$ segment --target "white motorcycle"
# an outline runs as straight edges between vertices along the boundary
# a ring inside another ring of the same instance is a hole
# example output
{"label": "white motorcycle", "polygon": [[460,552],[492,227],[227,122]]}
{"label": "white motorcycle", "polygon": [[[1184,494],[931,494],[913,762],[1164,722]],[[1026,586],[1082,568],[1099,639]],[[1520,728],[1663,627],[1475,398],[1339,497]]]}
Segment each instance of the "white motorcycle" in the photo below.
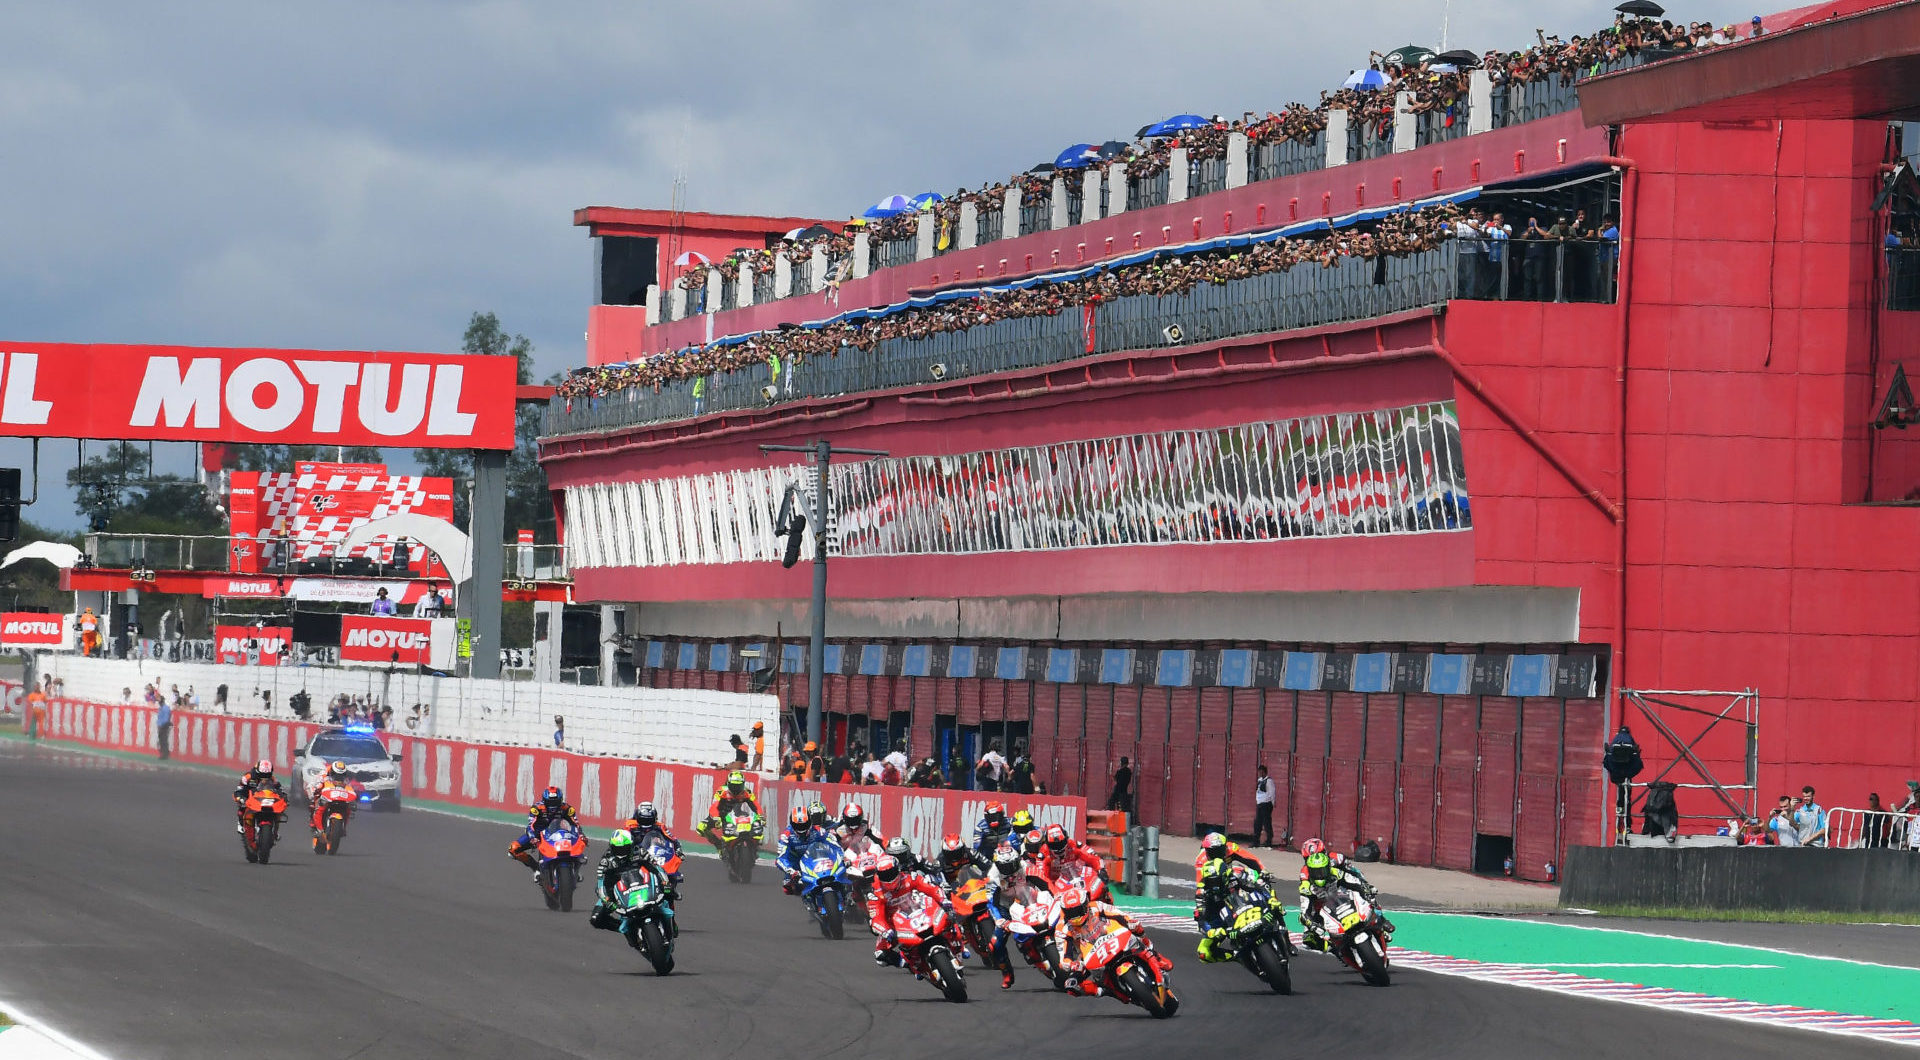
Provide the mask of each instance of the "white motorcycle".
{"label": "white motorcycle", "polygon": [[1318,910],[1321,932],[1327,941],[1327,951],[1361,974],[1370,985],[1387,987],[1391,982],[1390,961],[1387,951],[1391,935],[1388,924],[1373,904],[1365,896],[1343,887],[1329,887],[1321,899]]}

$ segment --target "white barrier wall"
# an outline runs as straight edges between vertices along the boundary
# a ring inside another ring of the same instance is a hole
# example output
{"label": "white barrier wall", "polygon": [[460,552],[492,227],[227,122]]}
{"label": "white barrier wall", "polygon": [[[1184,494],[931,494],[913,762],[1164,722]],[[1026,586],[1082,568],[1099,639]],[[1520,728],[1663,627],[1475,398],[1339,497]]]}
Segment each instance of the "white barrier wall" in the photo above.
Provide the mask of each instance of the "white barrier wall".
{"label": "white barrier wall", "polygon": [[[253,666],[100,659],[51,654],[38,657],[38,672],[61,680],[65,697],[108,704],[143,703],[144,687],[153,682],[171,698],[172,687],[195,691],[203,713],[292,719],[289,698],[303,689],[312,699],[311,720],[324,722],[328,703],[340,693],[391,706],[396,734],[505,745],[552,747],[556,715],[565,719],[564,749],[582,754],[643,758],[655,761],[707,765],[731,762],[730,734],[747,739],[756,720],[771,733],[780,731],[776,696],[695,689],[608,688],[560,684],[433,677],[359,669]],[[406,724],[415,704],[423,705],[422,720],[411,728]],[[217,686],[229,688],[224,710],[215,704]]]}

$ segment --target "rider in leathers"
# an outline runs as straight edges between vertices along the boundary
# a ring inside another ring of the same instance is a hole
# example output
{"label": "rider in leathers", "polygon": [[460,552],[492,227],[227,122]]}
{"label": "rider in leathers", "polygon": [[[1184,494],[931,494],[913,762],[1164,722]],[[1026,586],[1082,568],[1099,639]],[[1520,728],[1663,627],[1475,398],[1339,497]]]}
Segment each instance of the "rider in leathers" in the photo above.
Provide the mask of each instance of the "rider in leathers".
{"label": "rider in leathers", "polygon": [[[1062,967],[1068,973],[1063,985],[1071,996],[1103,996],[1105,991],[1087,971],[1084,961],[1086,951],[1105,934],[1109,923],[1118,923],[1144,940],[1146,935],[1142,927],[1118,908],[1106,903],[1089,900],[1084,891],[1071,887],[1062,895],[1063,917],[1053,936],[1061,957]],[[1171,962],[1155,950],[1153,960],[1165,971],[1171,967]]]}
{"label": "rider in leathers", "polygon": [[510,844],[508,852],[510,856],[530,869],[537,876],[539,870],[533,851],[547,827],[564,821],[578,832],[580,828],[575,810],[566,800],[560,788],[549,785],[543,792],[541,801],[528,807],[528,822],[521,836]]}
{"label": "rider in leathers", "polygon": [[[1278,895],[1279,881],[1267,873],[1260,861],[1216,831],[1202,839],[1202,848],[1195,862],[1196,884],[1194,918],[1203,938],[1201,945],[1203,959],[1227,959],[1223,957],[1210,958],[1209,953],[1214,951],[1209,942],[1217,943],[1225,935],[1221,915],[1226,895],[1227,869],[1234,863],[1245,865],[1258,873],[1271,894]],[[1207,876],[1207,867],[1216,861],[1221,863],[1211,884]]]}
{"label": "rider in leathers", "polygon": [[706,819],[697,826],[696,832],[705,837],[718,850],[726,843],[716,825],[732,814],[735,809],[743,806],[751,810],[754,821],[754,834],[756,839],[763,834],[765,825],[764,814],[752,789],[747,786],[745,774],[737,769],[728,774],[725,784],[715,790]]}
{"label": "rider in leathers", "polygon": [[[1030,906],[1042,899],[1046,893],[1029,873],[1027,863],[1016,847],[1004,842],[995,852],[988,878],[993,890],[989,900],[989,908],[997,929],[1011,940],[1021,937],[1012,932],[1013,905]],[[1003,973],[1003,989],[1010,988],[1014,981],[1013,970],[1009,967]]]}
{"label": "rider in leathers", "polygon": [[897,861],[889,856],[882,856],[874,865],[871,888],[867,902],[870,928],[877,938],[874,960],[879,966],[900,966],[903,960],[896,946],[897,934],[892,927],[892,913],[909,905],[912,895],[917,893],[935,902],[951,916],[951,907],[944,894],[921,874],[903,871]]}
{"label": "rider in leathers", "polygon": [[1049,825],[1046,831],[1041,863],[1042,869],[1041,875],[1051,887],[1059,883],[1062,877],[1079,865],[1086,865],[1104,874],[1104,863],[1098,854],[1090,848],[1071,839],[1061,824]]}
{"label": "rider in leathers", "polygon": [[[664,875],[664,868],[652,852],[634,841],[630,832],[622,830],[615,832],[600,860],[597,874],[596,901],[589,918],[592,927],[618,931],[619,922],[614,913],[614,885],[623,873],[643,866],[655,874]],[[670,916],[667,921],[677,935],[677,923]]]}
{"label": "rider in leathers", "polygon": [[958,885],[961,874],[970,867],[976,870],[982,877],[990,877],[993,869],[993,862],[976,848],[966,845],[956,833],[946,836],[936,863],[929,868],[939,873],[940,882],[949,889]]}
{"label": "rider in leathers", "polygon": [[344,790],[353,794],[356,806],[359,797],[364,791],[364,787],[350,776],[344,762],[336,761],[331,764],[308,793],[308,797],[312,810],[310,825],[314,837],[320,836],[327,803],[323,796],[329,790]]}
{"label": "rider in leathers", "polygon": [[[643,802],[637,805],[632,816],[623,823],[622,827],[632,836],[634,843],[643,849],[649,849],[648,840],[656,836],[664,840],[676,856],[681,852],[681,843],[660,820],[657,807],[651,802]],[[670,903],[677,901],[678,887],[684,875],[676,872],[668,875],[667,899]]]}
{"label": "rider in leathers", "polygon": [[[1203,865],[1196,889],[1195,919],[1202,936],[1198,945],[1198,954],[1204,963],[1214,963],[1234,959],[1223,911],[1229,896],[1232,863],[1224,859],[1217,859]],[[1284,920],[1278,881],[1269,874],[1261,873],[1259,877],[1268,894],[1268,902],[1276,916]]]}
{"label": "rider in leathers", "polygon": [[815,842],[831,838],[825,830],[814,826],[810,812],[805,807],[796,807],[791,814],[789,826],[779,834],[779,852],[775,865],[785,873],[784,892],[790,895],[800,893],[800,877],[801,859],[808,846]]}
{"label": "rider in leathers", "polygon": [[252,769],[242,775],[233,795],[237,811],[237,831],[244,836],[250,822],[246,802],[250,795],[258,791],[270,791],[279,795],[284,802],[286,795],[285,789],[275,775],[271,761],[262,758]]}
{"label": "rider in leathers", "polygon": [[[1321,928],[1319,913],[1320,904],[1333,887],[1344,887],[1371,901],[1378,892],[1350,865],[1336,866],[1326,851],[1317,851],[1307,856],[1300,872],[1299,892],[1303,944],[1309,948],[1326,951],[1328,942]],[[1382,927],[1391,935],[1391,922],[1382,917]]]}
{"label": "rider in leathers", "polygon": [[973,847],[984,855],[990,855],[992,851],[1014,834],[1014,826],[1009,820],[1002,804],[996,801],[987,803],[983,817],[976,825],[973,832]]}

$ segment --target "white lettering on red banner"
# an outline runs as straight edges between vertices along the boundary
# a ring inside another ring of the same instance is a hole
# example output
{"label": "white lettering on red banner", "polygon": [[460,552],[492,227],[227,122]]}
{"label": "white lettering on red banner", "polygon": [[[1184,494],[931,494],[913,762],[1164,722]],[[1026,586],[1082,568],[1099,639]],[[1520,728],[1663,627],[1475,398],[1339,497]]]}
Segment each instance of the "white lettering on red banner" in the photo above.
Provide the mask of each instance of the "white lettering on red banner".
{"label": "white lettering on red banner", "polygon": [[209,598],[221,596],[263,598],[278,597],[282,595],[278,581],[271,579],[247,579],[216,577],[203,581],[202,594]]}
{"label": "white lettering on red banner", "polygon": [[[514,444],[515,361],[510,357],[34,343],[13,343],[0,348],[5,370],[0,396],[0,435],[47,437],[99,437],[158,440],[445,446],[509,450]],[[60,370],[39,373],[43,357]]]}
{"label": "white lettering on red banner", "polygon": [[423,619],[403,619],[348,615],[342,617],[340,657],[342,661],[417,664],[430,663],[431,623]]}
{"label": "white lettering on red banner", "polygon": [[63,615],[28,612],[7,612],[0,615],[0,643],[11,645],[51,645],[56,646],[66,643],[66,619]]}
{"label": "white lettering on red banner", "polygon": [[292,632],[289,627],[263,627],[222,625],[215,628],[217,658],[220,663],[248,665],[279,665],[283,649],[291,648]]}

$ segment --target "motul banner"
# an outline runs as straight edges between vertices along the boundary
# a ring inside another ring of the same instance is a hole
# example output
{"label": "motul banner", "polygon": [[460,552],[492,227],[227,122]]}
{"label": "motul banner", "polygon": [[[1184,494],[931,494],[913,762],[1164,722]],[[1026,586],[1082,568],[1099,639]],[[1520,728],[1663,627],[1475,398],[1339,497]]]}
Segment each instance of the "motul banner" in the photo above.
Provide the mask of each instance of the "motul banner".
{"label": "motul banner", "polygon": [[196,347],[0,343],[0,436],[512,449],[514,445],[516,364],[512,357]]}
{"label": "motul banner", "polygon": [[202,584],[201,595],[207,598],[228,597],[255,598],[277,598],[285,594],[285,580],[273,577],[249,578],[218,575],[206,577]]}
{"label": "motul banner", "polygon": [[215,628],[217,658],[219,663],[279,666],[283,648],[291,648],[292,630],[286,627],[263,627],[222,625]]}
{"label": "motul banner", "polygon": [[340,655],[342,662],[430,664],[431,624],[429,620],[347,615],[342,617]]}
{"label": "motul banner", "polygon": [[67,641],[67,617],[59,614],[27,612],[0,612],[0,644],[62,647]]}

